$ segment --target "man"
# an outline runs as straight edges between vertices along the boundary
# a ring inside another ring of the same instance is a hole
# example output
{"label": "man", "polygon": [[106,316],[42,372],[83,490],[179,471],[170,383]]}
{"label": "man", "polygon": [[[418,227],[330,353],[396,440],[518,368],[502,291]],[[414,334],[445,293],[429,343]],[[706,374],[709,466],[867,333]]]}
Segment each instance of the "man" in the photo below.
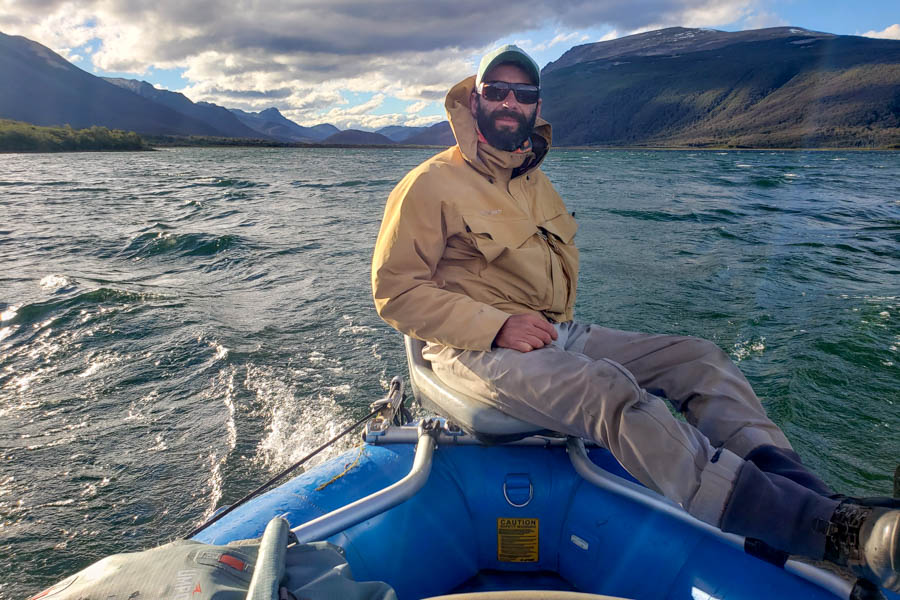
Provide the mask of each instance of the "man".
{"label": "man", "polygon": [[[891,499],[858,500],[838,497],[804,466],[779,428],[771,422],[744,376],[717,346],[702,339],[623,332],[573,321],[578,265],[574,218],[539,167],[551,145],[551,126],[540,118],[540,71],[532,59],[517,46],[507,45],[483,57],[477,74],[451,88],[445,104],[457,145],[424,162],[400,181],[388,200],[373,259],[373,294],[379,315],[398,330],[427,342],[425,356],[446,385],[480,398],[509,415],[545,428],[598,441],[639,481],[674,500],[699,519],[728,531],[758,539],[780,550],[845,565],[881,585],[900,591],[900,511]],[[660,397],[666,397],[687,419],[688,424],[674,419]]]}

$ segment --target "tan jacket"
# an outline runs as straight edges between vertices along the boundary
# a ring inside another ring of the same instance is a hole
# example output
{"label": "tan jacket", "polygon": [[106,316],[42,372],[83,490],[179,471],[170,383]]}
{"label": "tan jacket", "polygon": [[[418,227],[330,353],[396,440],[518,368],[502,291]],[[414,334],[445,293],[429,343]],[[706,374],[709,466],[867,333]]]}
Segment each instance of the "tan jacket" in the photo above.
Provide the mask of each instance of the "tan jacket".
{"label": "tan jacket", "polygon": [[469,106],[469,96],[475,84],[472,76],[450,89],[445,104],[457,145],[429,159],[406,175],[390,194],[373,256],[372,283],[377,313],[393,327],[416,338],[462,349],[489,350],[497,333],[510,314],[539,312],[552,321],[572,320],[578,269],[578,252],[573,243],[577,225],[545,174],[538,168],[551,144],[551,125],[538,118],[533,139],[533,151],[525,153],[504,152],[479,141]]}

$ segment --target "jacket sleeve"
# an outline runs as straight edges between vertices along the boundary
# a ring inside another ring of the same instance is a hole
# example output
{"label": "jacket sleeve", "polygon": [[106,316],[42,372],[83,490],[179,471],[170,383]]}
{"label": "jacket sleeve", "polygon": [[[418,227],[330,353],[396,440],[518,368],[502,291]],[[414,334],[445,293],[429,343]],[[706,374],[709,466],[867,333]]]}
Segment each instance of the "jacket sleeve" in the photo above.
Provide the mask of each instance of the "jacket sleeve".
{"label": "jacket sleeve", "polygon": [[487,351],[509,314],[464,295],[443,289],[434,279],[436,268],[444,253],[447,237],[447,225],[441,200],[434,197],[434,187],[422,182],[428,176],[417,169],[406,176],[393,191],[388,199],[383,220],[374,251],[372,270],[372,286],[377,313],[391,326],[415,338],[461,349]]}

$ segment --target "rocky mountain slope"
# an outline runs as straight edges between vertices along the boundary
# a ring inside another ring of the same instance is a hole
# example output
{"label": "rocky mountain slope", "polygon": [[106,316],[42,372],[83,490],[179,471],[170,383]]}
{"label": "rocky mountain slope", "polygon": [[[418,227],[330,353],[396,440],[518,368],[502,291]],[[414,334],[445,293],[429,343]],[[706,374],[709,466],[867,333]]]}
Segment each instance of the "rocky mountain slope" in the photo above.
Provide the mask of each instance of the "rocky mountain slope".
{"label": "rocky mountain slope", "polygon": [[208,123],[186,115],[94,76],[78,68],[44,46],[20,36],[0,34],[0,117],[41,125],[70,125],[77,129],[97,125],[158,135],[201,135],[216,136],[224,134]]}
{"label": "rocky mountain slope", "polygon": [[238,118],[225,108],[215,104],[202,102],[195,103],[182,94],[156,88],[148,82],[122,78],[102,78],[107,82],[111,83],[147,99],[168,107],[188,117],[207,123],[226,137],[243,138],[258,138],[262,137],[259,132],[243,124]]}
{"label": "rocky mountain slope", "polygon": [[826,34],[795,28],[775,28],[732,33],[696,29],[672,28],[574,48],[543,69],[543,114],[554,126],[554,142],[558,145],[612,145],[774,147],[900,147],[900,41]]}

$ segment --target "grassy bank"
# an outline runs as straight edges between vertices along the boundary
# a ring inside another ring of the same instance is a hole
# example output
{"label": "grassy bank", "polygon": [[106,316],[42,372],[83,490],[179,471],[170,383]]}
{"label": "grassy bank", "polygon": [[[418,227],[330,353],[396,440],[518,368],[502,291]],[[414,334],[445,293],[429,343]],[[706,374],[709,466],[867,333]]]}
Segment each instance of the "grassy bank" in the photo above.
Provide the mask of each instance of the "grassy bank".
{"label": "grassy bank", "polygon": [[358,149],[428,149],[437,148],[442,149],[446,147],[441,145],[413,145],[400,143],[392,144],[358,144],[311,142],[283,142],[274,140],[243,138],[233,138],[202,136],[150,136],[145,135],[144,140],[153,147],[250,147],[273,148],[335,148]]}
{"label": "grassy bank", "polygon": [[44,127],[16,121],[0,119],[0,152],[55,152],[78,151],[124,151],[149,149],[143,139],[136,133],[96,126],[86,129],[75,130],[68,126],[58,127]]}

